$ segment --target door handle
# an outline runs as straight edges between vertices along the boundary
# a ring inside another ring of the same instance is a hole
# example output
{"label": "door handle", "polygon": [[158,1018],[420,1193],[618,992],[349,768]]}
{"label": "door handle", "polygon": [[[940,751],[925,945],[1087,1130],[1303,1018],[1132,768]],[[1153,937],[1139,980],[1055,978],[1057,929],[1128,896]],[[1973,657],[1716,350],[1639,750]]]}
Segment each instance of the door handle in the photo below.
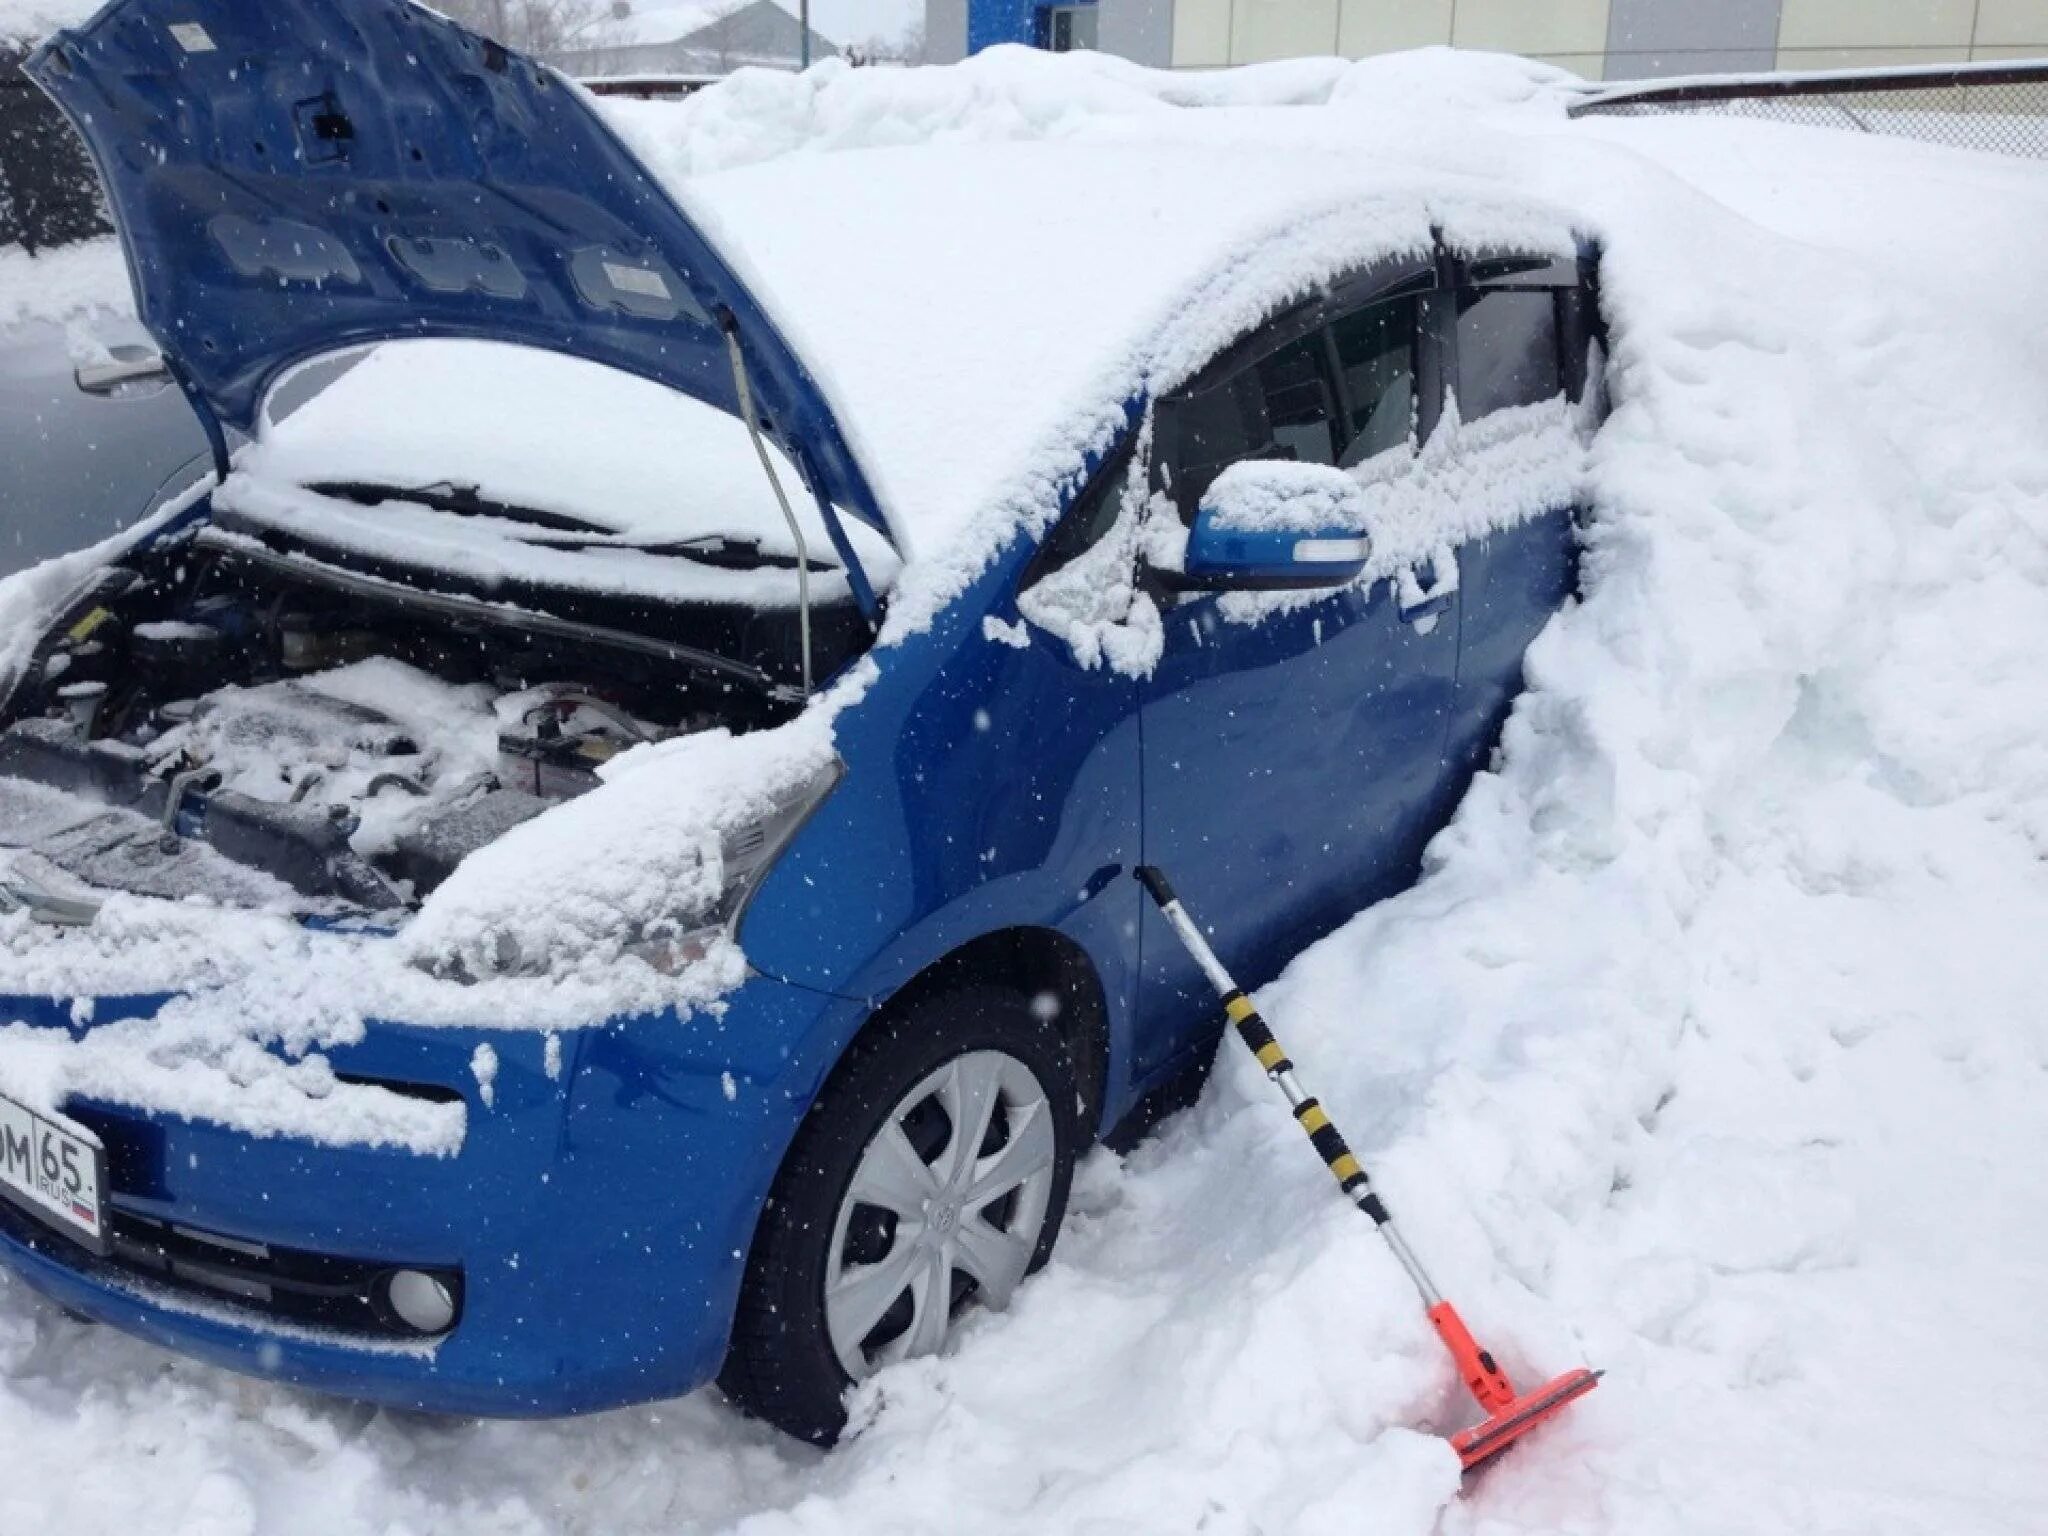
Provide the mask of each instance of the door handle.
{"label": "door handle", "polygon": [[1459,585],[1455,556],[1445,549],[1421,565],[1404,571],[1394,582],[1399,615],[1402,621],[1425,635],[1436,627],[1436,621],[1449,610]]}
{"label": "door handle", "polygon": [[1454,591],[1442,591],[1432,594],[1412,605],[1405,605],[1400,608],[1400,617],[1404,622],[1414,625],[1426,619],[1434,619],[1449,610],[1454,598]]}

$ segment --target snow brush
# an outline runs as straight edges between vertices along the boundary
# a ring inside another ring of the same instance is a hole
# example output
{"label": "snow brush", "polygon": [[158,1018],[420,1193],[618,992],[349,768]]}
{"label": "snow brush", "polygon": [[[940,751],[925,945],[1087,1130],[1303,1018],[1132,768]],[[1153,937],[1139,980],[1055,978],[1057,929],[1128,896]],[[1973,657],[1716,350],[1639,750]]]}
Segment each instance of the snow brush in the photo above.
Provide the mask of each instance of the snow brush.
{"label": "snow brush", "polygon": [[1583,1367],[1563,1373],[1533,1391],[1518,1396],[1508,1376],[1488,1350],[1479,1345],[1452,1304],[1439,1293],[1372,1186],[1369,1176],[1319,1102],[1299,1086],[1290,1060],[1246,994],[1235,983],[1158,868],[1140,865],[1135,872],[1169,924],[1220,996],[1229,1019],[1266,1074],[1287,1099],[1295,1117],[1346,1196],[1371,1219],[1420,1294],[1430,1323],[1451,1355],[1460,1378],[1486,1416],[1480,1423],[1450,1435],[1449,1442],[1467,1473],[1491,1460],[1561,1409],[1596,1386],[1602,1373]]}

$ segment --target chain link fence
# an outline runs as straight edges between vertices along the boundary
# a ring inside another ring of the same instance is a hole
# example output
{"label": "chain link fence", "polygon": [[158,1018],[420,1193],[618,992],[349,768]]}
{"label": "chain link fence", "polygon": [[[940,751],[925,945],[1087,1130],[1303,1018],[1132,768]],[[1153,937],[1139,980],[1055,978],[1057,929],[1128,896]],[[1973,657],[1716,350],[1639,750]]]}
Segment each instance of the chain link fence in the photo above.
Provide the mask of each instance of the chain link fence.
{"label": "chain link fence", "polygon": [[1955,147],[2026,158],[2048,159],[2048,61],[1925,68],[1705,78],[1607,89],[1572,107],[1572,116],[1654,116],[1678,113],[1726,116],[1896,136]]}

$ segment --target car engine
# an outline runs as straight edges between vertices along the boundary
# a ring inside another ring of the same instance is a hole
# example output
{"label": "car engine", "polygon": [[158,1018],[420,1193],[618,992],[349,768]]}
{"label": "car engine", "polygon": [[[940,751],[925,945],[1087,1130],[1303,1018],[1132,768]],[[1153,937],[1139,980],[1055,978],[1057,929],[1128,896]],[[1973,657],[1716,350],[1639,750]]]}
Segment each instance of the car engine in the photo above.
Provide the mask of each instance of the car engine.
{"label": "car engine", "polygon": [[211,529],[167,555],[101,571],[75,595],[12,682],[0,731],[0,907],[26,907],[50,921],[88,921],[106,891],[289,908],[316,915],[400,913],[437,887],[467,855],[555,804],[597,787],[600,769],[622,751],[720,724],[744,729],[788,714],[787,689],[747,685],[741,669],[670,643],[447,596],[244,548]]}

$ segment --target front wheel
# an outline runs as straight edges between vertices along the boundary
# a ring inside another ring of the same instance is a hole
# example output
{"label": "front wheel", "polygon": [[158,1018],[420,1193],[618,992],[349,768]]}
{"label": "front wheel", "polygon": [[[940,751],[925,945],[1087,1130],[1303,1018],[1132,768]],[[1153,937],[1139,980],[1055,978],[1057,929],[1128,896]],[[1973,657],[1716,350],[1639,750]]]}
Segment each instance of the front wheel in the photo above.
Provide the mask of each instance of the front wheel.
{"label": "front wheel", "polygon": [[803,1439],[830,1444],[845,1426],[844,1393],[851,1384],[900,1359],[939,1351],[962,1312],[978,1302],[1001,1310],[1024,1277],[1047,1260],[1058,1234],[1077,1150],[1075,1079],[1067,1046],[1052,1025],[1035,1017],[1028,1000],[1005,989],[974,985],[936,997],[874,1026],[854,1044],[814,1104],[792,1145],[757,1230],[720,1385],[738,1406]]}

